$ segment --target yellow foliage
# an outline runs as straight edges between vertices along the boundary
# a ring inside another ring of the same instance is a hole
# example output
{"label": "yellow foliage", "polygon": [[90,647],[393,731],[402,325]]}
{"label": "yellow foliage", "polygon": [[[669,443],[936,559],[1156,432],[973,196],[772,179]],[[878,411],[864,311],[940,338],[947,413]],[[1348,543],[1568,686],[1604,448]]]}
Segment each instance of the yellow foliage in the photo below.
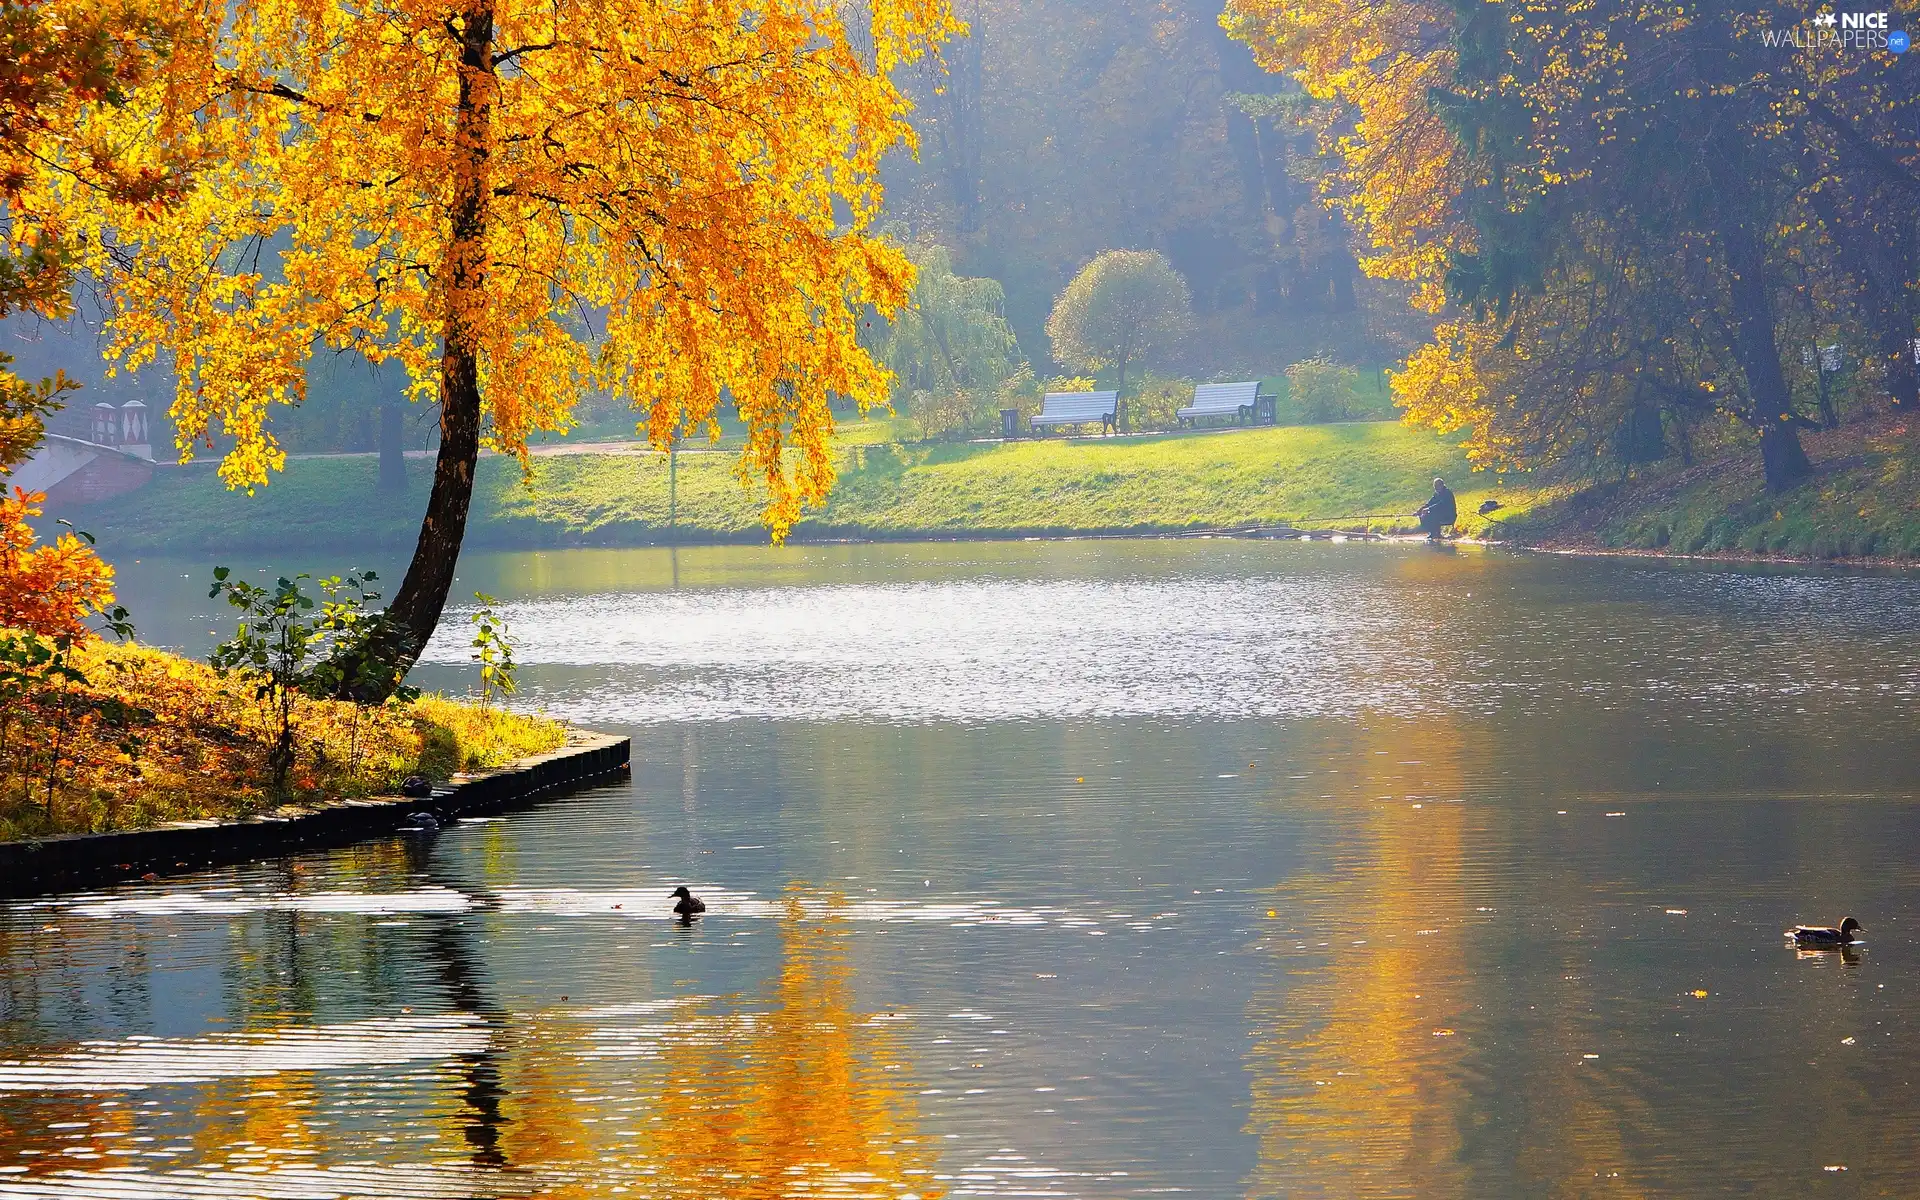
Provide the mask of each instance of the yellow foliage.
{"label": "yellow foliage", "polygon": [[639,408],[656,447],[704,428],[725,399],[750,428],[740,476],[763,482],[776,537],[832,484],[830,397],[884,403],[889,381],[854,336],[863,305],[889,315],[906,301],[914,273],[902,250],[875,235],[881,156],[911,138],[905,100],[888,73],[960,30],[945,0],[871,0],[866,29],[852,30],[836,0],[449,0],[216,0],[187,7],[167,71],[120,106],[90,109],[81,137],[124,147],[124,160],[189,163],[192,192],[165,210],[122,203],[47,168],[33,182],[36,211],[87,236],[78,263],[110,281],[112,353],[131,369],[168,355],[180,376],[172,411],[182,453],[231,438],[220,472],[230,487],[258,487],[286,460],[268,425],[272,405],[301,401],[308,358],[323,345],[405,365],[416,401],[478,384],[485,445],[524,458],[530,433],[565,429],[581,395],[603,390]]}
{"label": "yellow foliage", "polygon": [[[178,819],[239,817],[283,802],[314,803],[342,797],[388,794],[410,773],[443,779],[457,771],[495,766],[563,745],[564,727],[547,719],[424,696],[412,703],[360,708],[345,702],[301,698],[295,703],[296,756],[286,797],[269,794],[267,752],[274,738],[274,725],[245,677],[220,678],[209,666],[157,650],[96,640],[75,644],[70,661],[85,682],[48,675],[22,690],[20,677],[0,677],[9,694],[0,709],[0,838],[138,828]],[[0,629],[0,640],[18,633]]]}
{"label": "yellow foliage", "polygon": [[1453,321],[1438,326],[1434,341],[1411,354],[1404,370],[1390,374],[1395,403],[1403,408],[1408,422],[1425,425],[1445,434],[1468,428],[1474,432],[1466,447],[1476,466],[1504,465],[1489,433],[1492,409],[1485,380],[1480,376],[1480,360],[1498,334],[1483,322]]}
{"label": "yellow foliage", "polygon": [[[1855,170],[1884,171],[1910,141],[1863,119],[1900,101],[1884,61],[1868,54],[1728,56],[1718,68],[1730,77],[1693,88],[1692,46],[1755,44],[1774,17],[1685,6],[1657,8],[1627,4],[1460,4],[1429,0],[1228,0],[1221,22],[1269,70],[1289,74],[1313,97],[1328,169],[1322,197],[1359,231],[1367,273],[1408,283],[1429,312],[1459,303],[1393,382],[1408,422],[1470,435],[1466,446],[1476,466],[1513,467],[1656,454],[1716,407],[1757,429],[1786,430],[1791,399],[1772,342],[1733,336],[1727,305],[1759,306],[1755,282],[1777,267],[1805,298],[1889,289],[1830,244],[1847,213],[1832,196]],[[1766,183],[1740,195],[1702,160],[1724,167],[1751,152]],[[1880,357],[1903,360],[1911,332],[1904,315],[1888,318]],[[1757,269],[1731,270],[1728,254],[1757,255]]]}
{"label": "yellow foliage", "polygon": [[1473,229],[1454,215],[1450,201],[1469,185],[1471,168],[1453,135],[1428,105],[1429,89],[1448,84],[1455,54],[1449,39],[1433,36],[1456,19],[1451,4],[1394,0],[1229,0],[1220,21],[1268,70],[1290,74],[1314,98],[1339,101],[1350,122],[1327,121],[1321,131],[1321,147],[1338,166],[1327,182],[1330,202],[1355,224],[1371,251],[1361,257],[1367,274],[1413,284],[1417,301],[1433,312],[1444,304],[1442,285],[1448,250],[1472,247]]}

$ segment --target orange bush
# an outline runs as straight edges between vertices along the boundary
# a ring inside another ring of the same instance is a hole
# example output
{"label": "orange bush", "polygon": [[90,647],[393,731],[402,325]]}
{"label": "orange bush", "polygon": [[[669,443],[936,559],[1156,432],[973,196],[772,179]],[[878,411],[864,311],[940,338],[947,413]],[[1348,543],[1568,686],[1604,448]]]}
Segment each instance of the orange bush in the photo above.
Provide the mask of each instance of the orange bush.
{"label": "orange bush", "polygon": [[29,493],[16,487],[11,496],[0,496],[0,625],[51,637],[66,636],[81,638],[92,636],[85,619],[113,603],[113,571],[84,539],[68,531],[50,544],[36,546],[37,537],[27,520],[40,515],[44,493]]}

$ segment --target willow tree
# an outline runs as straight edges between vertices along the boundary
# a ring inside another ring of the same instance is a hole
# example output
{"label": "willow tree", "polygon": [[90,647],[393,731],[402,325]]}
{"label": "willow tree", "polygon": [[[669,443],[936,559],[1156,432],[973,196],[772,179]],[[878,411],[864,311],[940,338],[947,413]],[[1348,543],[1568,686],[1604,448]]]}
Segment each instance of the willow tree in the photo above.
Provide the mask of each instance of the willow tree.
{"label": "willow tree", "polygon": [[895,406],[915,413],[929,435],[972,430],[991,420],[1008,383],[1028,367],[1004,314],[1005,294],[998,280],[956,276],[949,251],[935,244],[922,244],[910,250],[917,274],[910,305],[869,339],[875,353],[894,375]]}
{"label": "willow tree", "polygon": [[857,343],[858,314],[869,304],[888,314],[907,299],[913,270],[902,252],[874,235],[881,156],[912,137],[890,71],[958,31],[946,0],[869,0],[859,15],[832,0],[202,0],[184,12],[168,72],[121,107],[94,110],[80,137],[195,164],[193,193],[168,211],[123,204],[50,171],[39,181],[55,218],[86,234],[83,264],[103,280],[114,306],[111,352],[133,369],[165,355],[179,378],[171,412],[183,455],[230,439],[219,471],[229,487],[253,489],[285,463],[268,423],[273,405],[300,402],[310,358],[323,347],[405,365],[412,399],[439,403],[441,442],[415,554],[388,610],[404,667],[431,636],[451,586],[481,448],[524,457],[531,432],[564,429],[577,399],[594,389],[631,401],[656,446],[716,426],[717,406],[730,402],[749,430],[739,472],[767,490],[766,518],[776,539],[831,486],[829,397],[884,401],[887,375]]}

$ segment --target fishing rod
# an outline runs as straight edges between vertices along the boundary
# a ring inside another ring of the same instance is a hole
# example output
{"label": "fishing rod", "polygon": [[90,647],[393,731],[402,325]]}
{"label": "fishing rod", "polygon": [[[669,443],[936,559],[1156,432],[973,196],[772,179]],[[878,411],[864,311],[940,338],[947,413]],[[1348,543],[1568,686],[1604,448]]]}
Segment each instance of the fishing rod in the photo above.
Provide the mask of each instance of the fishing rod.
{"label": "fishing rod", "polygon": [[[1305,533],[1313,532],[1302,528],[1299,524],[1290,522],[1278,524],[1260,524],[1181,530],[1153,536],[1168,536],[1178,538],[1203,538],[1225,536],[1242,536],[1275,532]],[[1364,518],[1329,517],[1315,519],[1325,521],[1355,520]],[[1387,514],[1384,516],[1398,516],[1402,514]],[[1117,537],[1137,536],[1121,534]]]}
{"label": "fishing rod", "polygon": [[1360,514],[1335,516],[1305,517],[1299,518],[1295,524],[1322,523],[1347,521],[1398,519],[1410,518],[1416,515],[1409,513],[1393,513],[1389,514]]}

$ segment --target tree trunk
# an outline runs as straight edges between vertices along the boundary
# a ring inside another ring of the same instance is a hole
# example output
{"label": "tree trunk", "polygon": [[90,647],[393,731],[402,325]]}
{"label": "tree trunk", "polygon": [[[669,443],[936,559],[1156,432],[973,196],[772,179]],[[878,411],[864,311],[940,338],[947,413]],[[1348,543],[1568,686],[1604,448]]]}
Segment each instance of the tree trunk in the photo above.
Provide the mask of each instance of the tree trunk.
{"label": "tree trunk", "polygon": [[378,449],[379,457],[378,490],[384,493],[403,493],[406,489],[406,476],[403,437],[404,429],[404,414],[400,403],[388,401],[381,404],[378,416]]}
{"label": "tree trunk", "polygon": [[493,98],[493,0],[472,0],[460,15],[460,78],[453,132],[451,230],[443,272],[443,343],[440,378],[441,436],[431,489],[413,558],[387,612],[389,642],[383,649],[396,669],[379,678],[385,689],[365,698],[382,699],[393,691],[434,633],[452,586],[468,516],[477,463],[481,407],[478,373],[478,319],[487,272],[486,236],[490,209],[489,161]]}
{"label": "tree trunk", "polygon": [[1799,440],[1798,427],[1802,420],[1794,409],[1786,378],[1781,366],[1775,328],[1775,315],[1765,262],[1765,249],[1752,225],[1736,220],[1721,235],[1726,250],[1733,323],[1733,349],[1748,383],[1748,422],[1759,431],[1767,488],[1773,492],[1784,491],[1812,474],[1812,466]]}
{"label": "tree trunk", "polygon": [[1799,439],[1797,429],[1793,424],[1782,421],[1761,426],[1761,448],[1767,489],[1773,492],[1785,491],[1812,474],[1812,465]]}
{"label": "tree trunk", "polygon": [[1910,412],[1920,408],[1920,372],[1916,372],[1916,342],[1913,324],[1902,306],[1887,314],[1881,326],[1880,346],[1886,371],[1886,380],[1891,403],[1897,409]]}

